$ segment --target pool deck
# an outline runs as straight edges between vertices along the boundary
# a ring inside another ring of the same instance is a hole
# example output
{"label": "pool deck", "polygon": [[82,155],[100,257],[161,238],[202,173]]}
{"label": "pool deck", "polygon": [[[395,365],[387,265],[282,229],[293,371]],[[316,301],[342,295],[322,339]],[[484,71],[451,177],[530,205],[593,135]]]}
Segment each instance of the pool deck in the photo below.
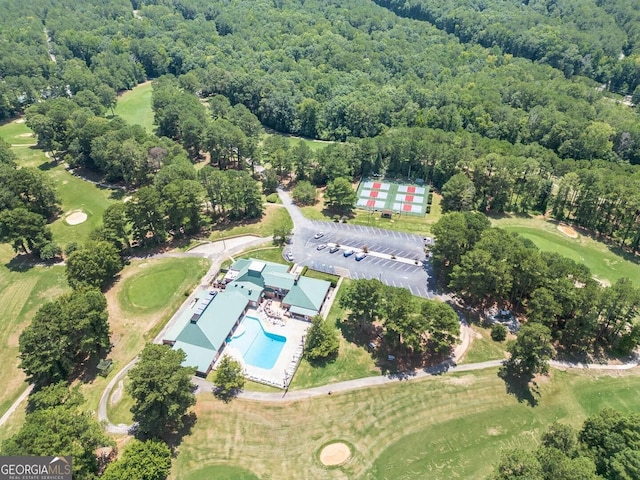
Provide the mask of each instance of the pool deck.
{"label": "pool deck", "polygon": [[[255,309],[248,309],[246,316],[259,318],[263,328],[266,332],[286,337],[286,341],[272,369],[265,369],[246,364],[241,353],[230,344],[226,346],[218,362],[226,353],[241,363],[244,369],[246,378],[253,381],[285,389],[296,369],[302,354],[303,339],[311,324],[305,321],[284,317],[285,325],[274,324],[268,321]],[[217,363],[213,368],[217,368]]]}

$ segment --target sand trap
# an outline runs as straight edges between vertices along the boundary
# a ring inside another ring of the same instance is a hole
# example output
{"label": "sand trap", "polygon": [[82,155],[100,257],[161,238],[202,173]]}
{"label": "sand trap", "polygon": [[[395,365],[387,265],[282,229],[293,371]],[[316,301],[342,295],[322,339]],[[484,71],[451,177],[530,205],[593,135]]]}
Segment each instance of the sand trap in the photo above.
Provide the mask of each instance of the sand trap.
{"label": "sand trap", "polygon": [[66,216],[65,220],[67,224],[72,225],[77,225],[82,223],[86,221],[87,219],[87,214],[81,211],[82,210],[78,210],[73,212],[72,212]]}
{"label": "sand trap", "polygon": [[342,464],[350,458],[351,452],[348,446],[344,443],[340,442],[336,442],[326,446],[322,450],[320,454],[320,460],[324,466],[337,466]]}
{"label": "sand trap", "polygon": [[16,122],[13,123],[20,124],[21,124],[25,122],[25,119],[24,118],[20,118],[14,121]]}
{"label": "sand trap", "polygon": [[33,134],[31,133],[22,133],[24,134],[19,134],[18,137],[23,138],[29,138],[33,137]]}
{"label": "sand trap", "polygon": [[571,238],[576,238],[578,237],[578,233],[572,228],[568,226],[559,224],[557,227],[559,231]]}

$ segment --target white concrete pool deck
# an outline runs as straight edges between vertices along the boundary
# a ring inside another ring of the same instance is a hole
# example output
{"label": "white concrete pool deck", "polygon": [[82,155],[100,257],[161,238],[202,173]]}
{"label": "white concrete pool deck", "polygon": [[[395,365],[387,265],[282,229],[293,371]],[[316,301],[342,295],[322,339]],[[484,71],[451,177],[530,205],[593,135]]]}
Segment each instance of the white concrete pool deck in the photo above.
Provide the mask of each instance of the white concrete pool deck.
{"label": "white concrete pool deck", "polygon": [[[287,339],[272,369],[265,369],[246,364],[241,353],[231,345],[226,346],[218,362],[226,353],[241,363],[245,371],[245,377],[249,380],[284,388],[293,375],[302,354],[303,339],[311,324],[305,321],[284,317],[285,325],[277,325],[265,320],[263,315],[260,315],[256,309],[249,309],[245,315],[259,319],[266,332],[283,336]],[[217,363],[214,368],[217,368]]]}

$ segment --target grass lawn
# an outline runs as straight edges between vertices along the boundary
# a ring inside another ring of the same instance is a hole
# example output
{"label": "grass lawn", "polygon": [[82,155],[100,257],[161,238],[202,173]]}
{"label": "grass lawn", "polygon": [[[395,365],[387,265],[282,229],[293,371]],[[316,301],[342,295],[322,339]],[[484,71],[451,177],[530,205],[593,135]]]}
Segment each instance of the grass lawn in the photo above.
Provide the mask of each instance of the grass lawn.
{"label": "grass lawn", "polygon": [[[135,403],[133,399],[125,390],[126,386],[129,382],[128,377],[124,377],[121,391],[119,384],[113,390],[110,398],[107,404],[108,417],[112,424],[125,424],[129,425],[133,423],[132,414],[130,410]],[[117,392],[117,398],[114,398]]]}
{"label": "grass lawn", "polygon": [[[578,426],[588,416],[608,405],[632,413],[640,408],[637,392],[640,387],[640,371],[618,372],[611,376],[590,372],[567,373],[553,370],[550,377],[539,381],[540,396],[538,405],[533,408],[506,393],[504,384],[497,376],[497,368],[483,371],[435,377],[413,382],[395,382],[388,385],[290,403],[267,404],[236,399],[227,404],[207,395],[199,395],[196,410],[198,420],[192,434],[183,441],[170,478],[201,478],[187,476],[207,466],[222,464],[251,472],[258,478],[299,479],[304,471],[304,479],[423,479],[482,478],[490,472],[502,449],[512,447],[535,448],[541,433],[555,420]],[[332,440],[343,440],[353,446],[352,458],[343,466],[331,469],[323,467],[317,458],[321,447]]]}
{"label": "grass lawn", "polygon": [[282,247],[268,247],[266,248],[262,248],[246,251],[241,254],[238,258],[252,258],[265,261],[276,263],[292,265],[292,262],[286,262],[282,256]]}
{"label": "grass lawn", "polygon": [[42,304],[53,300],[68,290],[64,267],[60,266],[44,267],[31,267],[21,262],[19,258],[15,258],[13,250],[7,244],[0,244],[0,346],[0,361],[3,367],[0,371],[0,383],[4,386],[0,392],[0,416],[4,413],[26,387],[24,373],[19,369],[18,348],[19,335],[29,323]]}
{"label": "grass lawn", "polygon": [[316,151],[324,148],[328,145],[332,143],[340,143],[336,142],[317,140],[311,139],[290,135],[284,134],[270,130],[269,133],[265,133],[263,136],[263,139],[269,136],[275,135],[284,137],[289,140],[290,148],[293,148],[301,141],[309,147],[311,151]]}
{"label": "grass lawn", "polygon": [[491,220],[494,225],[518,233],[534,242],[541,250],[556,252],[573,260],[587,266],[598,279],[613,282],[622,277],[628,277],[638,286],[640,286],[640,260],[636,259],[619,251],[618,249],[584,235],[580,235],[575,239],[568,237],[558,230],[555,223],[536,218],[508,216],[504,218]]}
{"label": "grass lawn", "polygon": [[23,122],[17,122],[16,120],[0,125],[0,137],[10,145],[28,145],[37,143],[37,139],[30,128]]}
{"label": "grass lawn", "polygon": [[496,342],[490,338],[491,329],[482,327],[472,324],[471,328],[476,334],[476,338],[474,338],[469,348],[461,360],[457,362],[459,364],[484,362],[490,360],[501,359],[505,357],[506,349],[506,342]]}
{"label": "grass lawn", "polygon": [[209,480],[213,479],[218,480],[260,480],[255,475],[247,471],[237,467],[225,465],[209,465],[178,477],[181,480]]}
{"label": "grass lawn", "polygon": [[[398,214],[394,214],[392,218],[381,218],[379,213],[372,214],[364,210],[356,209],[353,210],[353,217],[348,219],[348,223],[352,224],[368,226],[423,235],[430,234],[432,225],[438,221],[442,214],[441,205],[441,195],[434,193],[431,208],[431,212],[424,217]],[[320,200],[313,206],[302,207],[301,210],[305,217],[315,220],[333,221],[332,215],[326,210],[320,194],[319,195]]]}
{"label": "grass lawn", "polygon": [[[16,147],[12,149],[17,156],[19,165],[39,168],[47,173],[53,183],[61,203],[62,214],[50,225],[55,241],[64,246],[73,241],[81,243],[87,240],[90,232],[102,223],[102,214],[106,208],[122,195],[122,191],[101,188],[77,177],[68,172],[62,165],[53,166],[42,150],[31,147]],[[75,210],[83,210],[87,215],[87,220],[83,223],[73,226],[66,223],[65,219],[66,215]]]}
{"label": "grass lawn", "polygon": [[[306,359],[302,360],[294,376],[290,389],[292,390],[308,388],[323,385],[329,383],[372,376],[380,375],[381,371],[375,364],[373,357],[366,349],[348,341],[340,334],[340,345],[337,360],[322,366],[312,366]],[[339,300],[344,293],[349,281],[344,279],[342,285],[339,290],[329,313],[326,321],[335,326],[338,322],[346,317],[345,309],[339,307]]]}
{"label": "grass lawn", "polygon": [[[51,226],[55,241],[64,246],[73,241],[81,243],[87,240],[91,231],[102,224],[102,215],[108,206],[121,196],[121,191],[102,188],[72,175],[61,166],[56,166],[48,172],[55,183],[58,195],[61,201],[62,214]],[[87,220],[83,223],[73,226],[66,223],[65,216],[75,210],[81,210],[87,214]]]}
{"label": "grass lawn", "polygon": [[339,276],[311,269],[307,269],[304,276],[321,280],[324,280],[330,282],[334,285],[337,284],[340,277]]}
{"label": "grass lawn", "polygon": [[119,96],[115,109],[115,114],[121,117],[130,124],[142,125],[148,133],[152,133],[153,129],[152,90],[152,83],[148,81],[137,86]]}
{"label": "grass lawn", "polygon": [[[114,346],[107,356],[115,363],[107,378],[98,376],[90,383],[83,384],[81,390],[85,398],[86,409],[96,410],[101,395],[109,381],[117,372],[140,352],[146,343],[151,341],[185,300],[184,292],[193,288],[207,271],[208,261],[197,258],[162,258],[156,259],[132,261],[120,274],[120,278],[106,293],[108,305],[111,340]],[[176,286],[174,290],[165,294],[161,301],[144,295],[138,296],[135,292],[154,291],[160,287],[159,282],[168,282]],[[183,279],[178,283],[171,280],[172,276]]]}
{"label": "grass lawn", "polygon": [[206,272],[206,262],[198,258],[167,258],[155,260],[151,265],[145,264],[139,264],[136,273],[126,278],[119,289],[117,298],[121,309],[127,315],[151,315],[166,307],[167,303],[175,299],[180,299],[184,302],[186,290],[190,293],[191,278],[201,278]]}
{"label": "grass lawn", "polygon": [[259,220],[253,219],[245,221],[232,222],[218,226],[214,226],[209,238],[212,242],[220,239],[243,235],[255,235],[263,237],[272,236],[276,228],[283,226],[292,229],[294,224],[285,208],[274,204],[274,205],[266,205],[263,217]]}

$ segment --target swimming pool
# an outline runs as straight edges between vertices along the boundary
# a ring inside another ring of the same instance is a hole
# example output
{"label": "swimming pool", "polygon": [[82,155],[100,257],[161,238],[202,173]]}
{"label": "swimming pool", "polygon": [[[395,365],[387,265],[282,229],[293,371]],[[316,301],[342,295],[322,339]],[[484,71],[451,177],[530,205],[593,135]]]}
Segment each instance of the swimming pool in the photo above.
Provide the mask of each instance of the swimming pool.
{"label": "swimming pool", "polygon": [[245,362],[250,365],[260,368],[269,369],[273,368],[286,342],[286,338],[282,336],[265,332],[259,319],[253,317],[245,316],[228,344],[241,352]]}

